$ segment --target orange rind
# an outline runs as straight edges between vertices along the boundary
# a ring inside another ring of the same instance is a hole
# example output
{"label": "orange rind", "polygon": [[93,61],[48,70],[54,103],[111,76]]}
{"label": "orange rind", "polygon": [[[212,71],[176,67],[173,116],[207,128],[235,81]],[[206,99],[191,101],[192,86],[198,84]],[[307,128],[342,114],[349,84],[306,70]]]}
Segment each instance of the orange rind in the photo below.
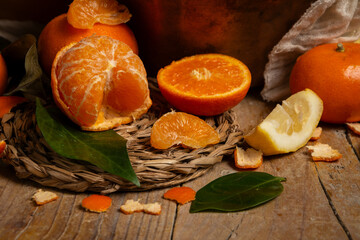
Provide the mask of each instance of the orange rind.
{"label": "orange rind", "polygon": [[83,199],[81,204],[83,208],[92,212],[96,212],[99,213],[107,211],[110,207],[112,203],[112,199],[110,197],[103,195],[93,194]]}
{"label": "orange rind", "polygon": [[308,149],[311,154],[313,161],[320,161],[331,162],[336,161],[342,157],[342,154],[338,152],[338,151],[327,144],[318,143],[312,146],[307,146]]}
{"label": "orange rind", "polygon": [[249,148],[245,150],[241,149],[243,148],[236,147],[234,154],[235,165],[237,168],[244,169],[255,169],[261,166],[263,162],[263,153],[252,148]]}
{"label": "orange rind", "polygon": [[167,191],[163,196],[166,199],[173,200],[182,205],[192,201],[196,199],[195,198],[196,193],[192,188],[188,187],[174,187]]}

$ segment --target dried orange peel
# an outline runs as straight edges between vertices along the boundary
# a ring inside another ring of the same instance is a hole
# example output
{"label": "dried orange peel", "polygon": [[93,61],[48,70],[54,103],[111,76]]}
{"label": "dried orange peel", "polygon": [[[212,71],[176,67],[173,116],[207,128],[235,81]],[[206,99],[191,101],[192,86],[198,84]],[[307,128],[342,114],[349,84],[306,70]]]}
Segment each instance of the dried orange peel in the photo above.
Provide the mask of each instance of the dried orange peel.
{"label": "dried orange peel", "polygon": [[68,21],[74,28],[83,29],[90,29],[97,23],[112,25],[117,25],[123,23],[125,23],[131,19],[131,15],[128,9],[125,5],[119,4],[117,0],[74,0],[70,5],[68,10],[67,17]]}
{"label": "dried orange peel", "polygon": [[167,191],[163,196],[165,199],[174,200],[178,203],[182,205],[184,204],[192,201],[196,199],[195,198],[196,193],[192,188],[188,187],[174,187]]}
{"label": "dried orange peel", "polygon": [[327,144],[318,143],[312,146],[307,146],[307,147],[311,154],[313,161],[322,161],[329,162],[336,161],[342,157],[342,154],[338,152],[338,151]]}
{"label": "dried orange peel", "polygon": [[150,139],[151,146],[157,149],[167,149],[175,145],[181,145],[186,147],[195,149],[204,147],[211,144],[217,144],[220,140],[218,132],[214,129],[206,122],[202,119],[196,116],[189,114],[181,112],[169,112],[160,117],[154,124],[152,128]]}
{"label": "dried orange peel", "polygon": [[94,194],[87,197],[82,200],[82,207],[92,212],[96,212],[99,213],[107,211],[109,207],[110,207],[112,203],[112,199],[110,197],[103,195]]}
{"label": "dried orange peel", "polygon": [[354,133],[358,135],[360,135],[360,123],[356,122],[358,123],[346,123],[346,126]]}
{"label": "dried orange peel", "polygon": [[237,168],[246,169],[253,169],[257,168],[261,166],[263,162],[263,155],[261,151],[258,151],[252,148],[249,148],[245,150],[241,149],[243,148],[236,147],[234,154],[235,165]]}
{"label": "dried orange peel", "polygon": [[32,198],[38,206],[39,205],[43,205],[50,202],[54,201],[58,199],[58,197],[55,193],[48,191],[44,191],[41,189],[39,189],[33,196]]}
{"label": "dried orange peel", "polygon": [[153,215],[160,215],[161,213],[161,206],[158,202],[145,204],[140,203],[140,200],[135,201],[135,200],[130,199],[125,202],[125,204],[120,207],[120,211],[127,215],[132,214],[138,212],[144,212]]}
{"label": "dried orange peel", "polygon": [[312,134],[311,138],[310,139],[311,141],[315,141],[319,139],[320,139],[322,133],[322,129],[321,127],[317,127]]}

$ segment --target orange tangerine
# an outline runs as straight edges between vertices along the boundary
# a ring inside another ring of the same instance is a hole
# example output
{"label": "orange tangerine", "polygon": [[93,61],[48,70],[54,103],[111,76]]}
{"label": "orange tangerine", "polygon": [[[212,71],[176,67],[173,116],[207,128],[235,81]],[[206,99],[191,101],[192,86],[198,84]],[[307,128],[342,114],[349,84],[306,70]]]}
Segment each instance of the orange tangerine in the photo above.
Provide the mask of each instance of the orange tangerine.
{"label": "orange tangerine", "polygon": [[40,35],[38,41],[38,45],[39,61],[45,72],[50,75],[53,61],[58,51],[71,43],[80,41],[82,38],[94,35],[104,35],[116,39],[125,43],[138,55],[138,45],[134,35],[130,28],[125,23],[117,25],[110,25],[98,23],[94,25],[92,29],[77,29],[70,25],[67,20],[67,14],[63,14],[56,17],[45,26]]}
{"label": "orange tangerine", "polygon": [[91,29],[95,23],[100,23],[110,25],[117,25],[129,21],[131,15],[128,10],[126,6],[120,4],[115,0],[75,0],[69,5],[68,16],[68,22],[74,27],[80,29]]}
{"label": "orange tangerine", "polygon": [[68,45],[58,52],[53,63],[51,78],[51,83],[54,100],[61,110],[74,122],[80,126],[83,130],[98,131],[105,130],[113,128],[122,124],[128,123],[138,118],[148,110],[152,103],[149,92],[145,68],[140,58],[124,43],[106,36],[91,36],[81,40],[80,42]]}
{"label": "orange tangerine", "polygon": [[17,96],[0,96],[0,118],[1,118],[5,115],[3,114],[9,113],[12,108],[17,105],[21,103],[26,101],[26,98]]}
{"label": "orange tangerine", "polygon": [[2,55],[0,53],[0,95],[4,94],[5,91],[8,83],[8,76],[7,67],[4,59]]}

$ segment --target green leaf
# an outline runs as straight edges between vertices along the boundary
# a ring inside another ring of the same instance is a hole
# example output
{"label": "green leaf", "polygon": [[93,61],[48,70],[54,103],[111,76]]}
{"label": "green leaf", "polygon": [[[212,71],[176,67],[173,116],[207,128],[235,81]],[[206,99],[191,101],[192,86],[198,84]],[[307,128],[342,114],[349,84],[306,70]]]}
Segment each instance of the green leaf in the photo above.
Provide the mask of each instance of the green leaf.
{"label": "green leaf", "polygon": [[271,200],[280,195],[283,190],[283,186],[281,182],[287,179],[280,177],[275,177],[269,174],[261,172],[238,172],[221,177],[211,182],[198,191],[196,194],[195,200],[191,203],[190,212],[193,213],[203,211],[221,211],[228,212],[245,210],[259,205]]}
{"label": "green leaf", "polygon": [[44,98],[45,96],[42,80],[43,73],[38,61],[38,56],[37,51],[36,44],[33,44],[28,51],[25,58],[25,71],[26,71],[25,75],[21,80],[18,86],[14,89],[6,93],[6,95],[12,95],[17,92],[21,91],[25,95],[29,96],[29,98],[34,97],[40,97]]}
{"label": "green leaf", "polygon": [[56,107],[52,107],[46,108],[41,104],[39,99],[36,99],[36,117],[37,123],[46,141],[53,150],[59,154],[67,158],[87,161],[112,174],[117,175],[133,183],[137,186],[140,186],[139,181],[132,167],[128,156],[125,139],[112,130],[97,132],[88,132],[82,131],[65,117]]}

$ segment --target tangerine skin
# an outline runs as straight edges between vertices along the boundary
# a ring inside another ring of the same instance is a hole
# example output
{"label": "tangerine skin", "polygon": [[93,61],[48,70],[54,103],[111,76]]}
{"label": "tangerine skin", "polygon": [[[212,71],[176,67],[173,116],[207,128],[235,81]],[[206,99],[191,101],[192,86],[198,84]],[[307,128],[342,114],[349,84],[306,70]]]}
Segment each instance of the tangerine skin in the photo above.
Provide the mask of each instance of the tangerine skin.
{"label": "tangerine skin", "polygon": [[8,81],[8,73],[6,63],[2,55],[0,53],[0,95],[2,95],[4,94],[7,87]]}
{"label": "tangerine skin", "polygon": [[337,43],[331,43],[318,46],[308,51],[298,58],[291,72],[289,85],[292,94],[308,88],[312,90],[323,100],[324,108],[321,121],[331,123],[336,123],[355,122],[360,121],[360,44],[352,43],[343,43],[344,48],[344,52],[340,52],[336,51],[337,47]]}
{"label": "tangerine skin", "polygon": [[39,61],[45,72],[49,75],[51,74],[51,69],[54,58],[59,50],[73,42],[79,42],[82,38],[90,36],[94,34],[99,35],[105,35],[126,43],[132,49],[134,53],[138,54],[138,45],[132,30],[125,24],[113,25],[109,25],[98,23],[95,24],[92,29],[78,29],[71,26],[67,20],[67,14],[61,14],[53,19],[45,26],[40,35],[38,41],[38,45]]}

